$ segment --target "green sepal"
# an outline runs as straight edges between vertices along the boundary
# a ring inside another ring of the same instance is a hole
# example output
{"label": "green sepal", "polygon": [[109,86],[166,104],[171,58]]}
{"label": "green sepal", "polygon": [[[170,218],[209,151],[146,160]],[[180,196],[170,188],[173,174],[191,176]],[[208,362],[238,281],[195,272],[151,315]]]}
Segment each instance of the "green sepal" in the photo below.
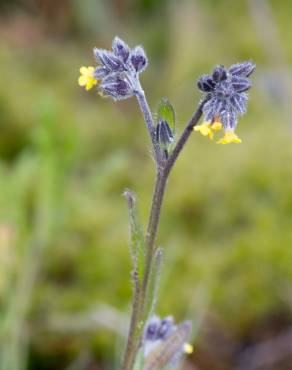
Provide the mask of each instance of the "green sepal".
{"label": "green sepal", "polygon": [[159,103],[158,105],[157,112],[157,122],[161,119],[165,120],[168,124],[174,135],[175,133],[175,122],[176,118],[175,111],[172,105],[167,98],[162,98]]}

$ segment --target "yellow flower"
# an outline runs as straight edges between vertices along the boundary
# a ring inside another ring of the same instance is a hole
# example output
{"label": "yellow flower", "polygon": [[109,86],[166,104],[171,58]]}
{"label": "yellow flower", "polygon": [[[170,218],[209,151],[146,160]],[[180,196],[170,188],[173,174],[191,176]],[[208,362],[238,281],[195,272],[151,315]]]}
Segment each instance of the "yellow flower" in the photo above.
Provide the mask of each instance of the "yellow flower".
{"label": "yellow flower", "polygon": [[196,125],[194,128],[194,130],[200,132],[203,136],[207,136],[211,139],[213,139],[213,132],[211,128],[211,123],[207,122],[204,122],[200,125]]}
{"label": "yellow flower", "polygon": [[215,120],[212,124],[211,127],[214,132],[220,131],[221,130],[223,126],[221,122],[219,120]]}
{"label": "yellow flower", "polygon": [[236,143],[240,143],[242,142],[240,138],[232,131],[227,131],[226,133],[225,131],[224,137],[217,141],[218,144],[223,144]]}
{"label": "yellow flower", "polygon": [[183,347],[183,351],[187,354],[189,354],[193,353],[193,347],[192,345],[188,343],[184,343]]}
{"label": "yellow flower", "polygon": [[97,80],[95,79],[93,74],[95,69],[95,68],[91,66],[87,67],[83,66],[80,69],[80,74],[81,74],[78,80],[78,84],[81,86],[85,86],[86,91],[87,90],[90,90],[93,86],[97,84]]}

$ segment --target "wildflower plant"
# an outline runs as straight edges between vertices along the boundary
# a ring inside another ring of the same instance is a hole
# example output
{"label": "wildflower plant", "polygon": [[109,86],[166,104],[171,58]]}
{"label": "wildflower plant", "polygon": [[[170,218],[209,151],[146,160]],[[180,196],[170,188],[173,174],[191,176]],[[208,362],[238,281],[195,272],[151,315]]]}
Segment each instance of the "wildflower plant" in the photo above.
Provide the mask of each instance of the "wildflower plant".
{"label": "wildflower plant", "polygon": [[[247,92],[251,86],[249,78],[256,66],[250,61],[233,65],[228,69],[221,65],[215,67],[210,75],[205,75],[199,78],[197,85],[203,96],[196,110],[180,136],[176,139],[175,118],[175,112],[168,99],[162,99],[158,107],[155,121],[150,109],[143,89],[140,82],[140,74],[148,67],[148,59],[142,46],[137,46],[132,49],[120,38],[115,37],[112,43],[112,51],[94,48],[93,52],[97,65],[96,67],[80,67],[79,85],[88,90],[95,86],[101,96],[111,98],[115,101],[135,97],[141,110],[150,139],[156,167],[156,179],[147,229],[145,233],[142,228],[137,215],[135,195],[128,189],[124,193],[128,205],[130,232],[130,247],[133,264],[132,278],[133,282],[133,290],[132,311],[126,347],[121,370],[160,370],[172,368],[177,365],[183,353],[192,353],[192,346],[187,342],[191,329],[189,320],[176,325],[171,315],[161,320],[155,313],[155,309],[157,298],[157,290],[161,267],[162,257],[162,249],[156,245],[156,241],[161,210],[167,181],[171,171],[179,155],[193,131],[197,131],[212,139],[215,133],[224,130],[224,136],[216,142],[220,144],[238,143],[242,142],[235,132],[237,124],[238,115],[243,115],[246,111],[248,97]],[[198,126],[199,119],[204,115],[204,122]]]}

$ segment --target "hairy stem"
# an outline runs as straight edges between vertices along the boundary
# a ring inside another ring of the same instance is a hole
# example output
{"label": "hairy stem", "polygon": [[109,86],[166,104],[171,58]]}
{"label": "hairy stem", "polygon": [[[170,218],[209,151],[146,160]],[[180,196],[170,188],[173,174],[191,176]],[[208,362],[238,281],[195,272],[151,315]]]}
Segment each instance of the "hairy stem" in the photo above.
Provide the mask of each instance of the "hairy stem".
{"label": "hairy stem", "polygon": [[146,291],[148,283],[149,276],[151,269],[151,263],[155,249],[155,244],[163,199],[167,182],[167,180],[172,168],[176,161],[179,155],[190,135],[194,127],[198,122],[202,114],[202,109],[204,105],[209,99],[209,97],[207,97],[199,104],[198,108],[185,128],[176,145],[173,151],[169,157],[162,171],[157,173],[156,184],[152,201],[152,205],[149,220],[146,237],[146,245],[147,249],[146,254],[146,261],[144,278],[143,283],[143,291]]}
{"label": "hairy stem", "polygon": [[157,173],[156,182],[152,202],[151,210],[147,229],[146,238],[146,255],[145,270],[142,287],[142,293],[144,293],[142,298],[142,302],[144,302],[147,296],[147,288],[149,280],[151,269],[152,261],[154,254],[155,248],[155,244],[158,228],[162,205],[168,176],[165,176],[164,170]]}
{"label": "hairy stem", "polygon": [[132,306],[132,310],[129,329],[126,348],[123,361],[122,370],[129,370],[133,368],[133,366],[138,348],[137,349],[139,341],[135,340],[137,336],[137,327],[139,323],[140,305],[140,287],[137,276],[133,276],[134,284],[134,288]]}
{"label": "hairy stem", "polygon": [[[139,348],[139,342],[135,344],[135,339],[132,332],[134,332],[133,327],[139,326],[147,314],[145,311],[149,292],[148,291],[149,283],[154,255],[156,250],[155,245],[159,223],[162,205],[167,181],[172,168],[189,137],[195,125],[197,124],[201,117],[204,104],[209,100],[208,95],[199,105],[196,111],[185,128],[176,145],[173,151],[163,166],[164,167],[159,166],[161,163],[158,155],[158,166],[155,185],[146,236],[146,256],[145,267],[142,285],[139,291],[138,297],[134,294],[133,308],[132,312],[131,323],[132,330],[130,330],[129,335],[133,337],[128,339],[122,370],[132,370],[134,365],[136,355]],[[144,95],[139,95],[138,93],[137,97],[148,128],[148,124],[146,120],[149,120],[149,114],[153,123],[151,114]],[[156,151],[157,146],[155,134],[153,138],[153,146]],[[143,111],[145,107],[148,107],[145,115]]]}
{"label": "hairy stem", "polygon": [[131,191],[127,190],[123,192],[128,204],[129,219],[130,229],[130,244],[131,254],[133,265],[132,279],[133,281],[133,289],[132,310],[127,342],[126,349],[124,356],[124,368],[128,368],[128,364],[131,364],[134,360],[135,352],[135,346],[137,346],[136,339],[138,335],[137,321],[139,317],[140,297],[139,263],[139,250],[140,246],[136,244],[142,242],[137,240],[141,238],[141,234],[137,239],[137,234],[140,234],[140,227],[136,224],[138,223],[136,212],[135,197]]}
{"label": "hairy stem", "polygon": [[154,123],[150,109],[147,101],[145,95],[144,91],[141,86],[139,81],[136,83],[138,84],[138,88],[136,92],[136,96],[142,113],[143,115],[146,126],[152,143],[152,148],[155,159],[156,164],[158,168],[160,168],[162,164],[163,161],[161,152],[155,136],[155,130]]}
{"label": "hairy stem", "polygon": [[164,169],[163,173],[167,178],[171,170],[179,155],[188,139],[193,129],[197,124],[200,119],[203,112],[203,108],[205,104],[210,98],[211,97],[207,95],[205,99],[202,100],[199,104],[197,109],[193,115],[185,128],[176,145],[174,149],[168,159],[164,168]]}

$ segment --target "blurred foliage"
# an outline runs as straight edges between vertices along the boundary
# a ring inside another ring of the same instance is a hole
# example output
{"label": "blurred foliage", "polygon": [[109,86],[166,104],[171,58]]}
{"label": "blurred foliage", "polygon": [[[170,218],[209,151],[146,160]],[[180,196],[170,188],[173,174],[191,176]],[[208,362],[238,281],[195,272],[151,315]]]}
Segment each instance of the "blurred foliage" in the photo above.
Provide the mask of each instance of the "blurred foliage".
{"label": "blurred foliage", "polygon": [[[271,313],[283,309],[291,316],[292,294],[291,288],[292,270],[292,170],[291,121],[287,120],[284,105],[265,87],[274,67],[265,54],[257,37],[245,1],[212,0],[204,1],[92,1],[55,2],[39,1],[1,1],[1,9],[6,9],[1,22],[0,55],[2,70],[0,77],[0,319],[1,359],[8,370],[21,368],[11,351],[30,346],[30,369],[63,369],[83,351],[94,352],[103,369],[112,368],[122,345],[116,335],[93,321],[89,326],[77,315],[98,311],[101,304],[105,303],[127,313],[131,294],[126,204],[121,194],[127,186],[137,192],[142,219],[146,224],[154,177],[145,128],[134,100],[114,104],[108,100],[103,100],[94,92],[86,93],[77,86],[79,66],[92,63],[91,48],[96,46],[108,47],[113,35],[118,34],[132,45],[143,42],[150,59],[150,66],[143,75],[142,82],[154,111],[161,96],[167,96],[176,108],[178,132],[182,130],[200,98],[199,92],[194,89],[195,79],[218,63],[228,64],[251,58],[258,64],[248,114],[240,120],[238,132],[243,141],[242,145],[220,147],[194,133],[170,177],[161,222],[159,241],[165,248],[159,307],[160,314],[174,314],[177,318],[188,316],[196,323],[203,311],[211,312],[236,338],[247,334],[255,324]],[[273,2],[273,10],[288,61],[292,62],[292,45],[285,33],[290,26],[291,1]],[[74,317],[74,324],[55,325],[54,317]],[[24,352],[19,359],[24,369],[25,357]],[[24,332],[30,339],[30,343],[24,343]]]}

